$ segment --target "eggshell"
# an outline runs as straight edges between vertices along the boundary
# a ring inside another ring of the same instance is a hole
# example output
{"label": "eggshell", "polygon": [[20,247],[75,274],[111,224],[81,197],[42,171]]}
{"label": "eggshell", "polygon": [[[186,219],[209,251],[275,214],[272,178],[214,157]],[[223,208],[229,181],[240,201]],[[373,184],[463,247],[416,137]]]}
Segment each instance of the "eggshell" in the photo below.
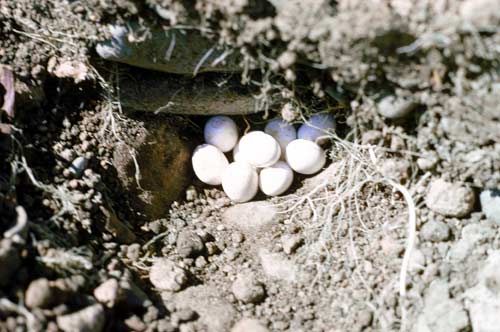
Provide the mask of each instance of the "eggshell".
{"label": "eggshell", "polygon": [[[309,140],[314,142],[320,137],[326,135],[328,130],[333,130],[335,127],[335,123],[332,115],[322,113],[324,114],[316,114],[310,117],[307,123],[300,126],[297,133],[297,138]],[[319,144],[324,143],[322,142],[318,142]]]}
{"label": "eggshell", "polygon": [[269,196],[275,196],[279,195],[283,193],[289,188],[293,181],[293,171],[287,163],[283,161],[279,161],[272,166],[262,169],[259,175],[259,186],[261,191],[265,194]]}
{"label": "eggshell", "polygon": [[222,186],[224,191],[230,199],[236,202],[246,202],[252,199],[256,194],[258,190],[258,175],[256,171],[249,163],[243,162],[233,162],[227,166],[222,176]]}
{"label": "eggshell", "polygon": [[313,174],[320,170],[326,164],[326,158],[325,151],[317,144],[311,141],[303,139],[297,139],[288,144],[286,151],[286,158],[289,165],[296,172],[303,174]]}
{"label": "eggshell", "polygon": [[194,151],[192,157],[192,165],[196,176],[204,183],[212,185],[220,185],[222,182],[222,175],[225,169],[229,164],[229,163],[225,155],[215,146],[208,144],[204,144],[197,147]]}
{"label": "eggshell", "polygon": [[285,160],[285,154],[286,146],[292,141],[297,138],[297,134],[296,130],[294,126],[286,122],[281,119],[274,119],[269,121],[266,126],[264,130],[265,132],[275,138],[279,144],[281,149],[281,159]]}
{"label": "eggshell", "polygon": [[209,119],[206,123],[204,129],[204,134],[205,142],[215,146],[223,152],[228,152],[234,148],[238,140],[238,129],[236,123],[230,118],[226,116],[214,116]]}
{"label": "eggshell", "polygon": [[272,165],[278,161],[281,155],[281,149],[277,141],[271,136],[261,131],[252,131],[241,138],[239,143],[239,154],[241,154],[243,159],[255,167],[266,167]]}

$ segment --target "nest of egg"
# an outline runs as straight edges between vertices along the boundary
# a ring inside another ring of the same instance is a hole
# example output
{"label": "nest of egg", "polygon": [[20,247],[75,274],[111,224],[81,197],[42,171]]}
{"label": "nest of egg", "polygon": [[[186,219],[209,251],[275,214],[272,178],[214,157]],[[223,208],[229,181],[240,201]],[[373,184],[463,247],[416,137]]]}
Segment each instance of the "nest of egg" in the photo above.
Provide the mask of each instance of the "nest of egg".
{"label": "nest of egg", "polygon": [[240,203],[250,201],[255,197],[259,190],[267,196],[277,196],[287,192],[294,181],[294,172],[305,175],[315,174],[325,166],[327,158],[326,153],[322,146],[327,143],[326,137],[333,132],[335,125],[333,117],[326,113],[319,113],[312,116],[296,130],[294,126],[279,118],[269,120],[262,130],[245,131],[240,138],[240,130],[235,122],[230,118],[222,115],[211,117],[206,123],[204,129],[204,137],[205,143],[195,148],[192,157],[193,170],[198,179],[206,184],[216,186],[221,185],[225,193],[232,201]]}

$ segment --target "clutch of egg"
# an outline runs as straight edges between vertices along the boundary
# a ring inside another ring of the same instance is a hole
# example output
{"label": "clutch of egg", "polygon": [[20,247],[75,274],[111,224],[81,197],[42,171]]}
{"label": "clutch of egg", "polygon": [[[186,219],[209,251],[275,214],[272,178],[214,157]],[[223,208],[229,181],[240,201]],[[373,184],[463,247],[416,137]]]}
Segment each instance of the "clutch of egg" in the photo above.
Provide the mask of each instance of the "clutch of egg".
{"label": "clutch of egg", "polygon": [[[226,116],[214,116],[207,121],[204,131],[205,144],[200,145],[194,150],[192,158],[193,169],[197,177],[203,182],[210,185],[221,185],[227,196],[235,202],[243,202],[250,201],[257,193],[259,189],[268,196],[274,196],[282,194],[291,186],[294,177],[293,171],[303,174],[313,174],[320,170],[326,163],[325,151],[313,141],[318,137],[311,136],[306,138],[297,139],[297,133],[294,127],[279,119],[270,120],[263,131],[252,131],[246,134],[238,141],[238,127],[232,119]],[[320,124],[322,134],[315,133],[319,136],[323,135],[325,130],[333,128],[333,120],[323,118],[314,120],[312,116],[309,122],[313,124]],[[234,162],[230,163],[224,153],[231,151]],[[306,132],[310,129],[302,129]],[[315,130],[319,129],[310,127]]]}

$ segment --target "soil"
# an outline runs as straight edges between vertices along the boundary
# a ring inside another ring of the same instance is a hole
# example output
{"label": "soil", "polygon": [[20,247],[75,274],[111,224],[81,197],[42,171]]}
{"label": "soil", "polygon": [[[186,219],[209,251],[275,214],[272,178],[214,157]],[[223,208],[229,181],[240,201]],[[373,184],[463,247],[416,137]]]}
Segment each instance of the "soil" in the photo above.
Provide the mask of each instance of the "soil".
{"label": "soil", "polygon": [[[0,94],[3,106],[0,121],[0,331],[237,331],[497,331],[500,321],[500,239],[498,235],[500,196],[500,49],[500,5],[497,0],[409,1],[404,0],[222,1],[14,1],[0,0]],[[284,196],[269,198],[261,194],[249,203],[234,204],[219,187],[206,187],[193,176],[189,156],[202,139],[202,128],[209,114],[230,114],[243,131],[262,128],[267,120],[278,115],[297,126],[317,111],[333,113],[337,128],[326,146],[330,161],[318,175],[298,177]],[[9,107],[15,92],[15,110]],[[12,72],[16,83],[8,83]]]}

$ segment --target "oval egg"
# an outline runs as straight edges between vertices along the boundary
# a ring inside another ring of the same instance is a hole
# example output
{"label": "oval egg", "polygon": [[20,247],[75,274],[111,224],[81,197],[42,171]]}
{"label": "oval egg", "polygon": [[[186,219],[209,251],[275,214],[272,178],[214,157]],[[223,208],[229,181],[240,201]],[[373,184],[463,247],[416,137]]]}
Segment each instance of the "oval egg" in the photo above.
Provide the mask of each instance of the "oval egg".
{"label": "oval egg", "polygon": [[[315,142],[319,137],[327,135],[327,131],[335,129],[335,123],[332,115],[322,113],[324,114],[316,114],[310,117],[307,123],[300,126],[297,133],[297,138],[309,140]],[[317,143],[323,143],[324,139]]]}
{"label": "oval egg", "polygon": [[280,146],[281,150],[281,159],[285,159],[285,154],[286,146],[292,141],[297,138],[297,134],[296,130],[294,126],[286,122],[281,119],[274,119],[269,121],[266,126],[264,132],[276,139]]}
{"label": "oval egg", "polygon": [[229,163],[225,155],[215,146],[208,144],[204,144],[197,147],[194,151],[192,157],[192,164],[195,175],[203,182],[210,185],[220,185],[222,182],[222,174]]}
{"label": "oval egg", "polygon": [[317,144],[309,140],[301,139],[297,139],[288,144],[286,151],[286,158],[289,165],[292,169],[298,173],[309,175],[309,174],[313,174],[320,170],[326,164],[326,158],[325,151]]}
{"label": "oval egg", "polygon": [[269,167],[262,169],[259,175],[259,187],[263,193],[269,196],[276,196],[281,194],[285,192],[291,185],[293,181],[293,171],[287,163],[282,161],[278,161],[277,163]]}
{"label": "oval egg", "polygon": [[258,190],[258,175],[256,171],[249,163],[243,162],[233,162],[227,166],[222,176],[222,187],[227,196],[234,202],[246,202],[252,199],[256,194]]}
{"label": "oval egg", "polygon": [[266,167],[272,165],[278,161],[281,155],[281,148],[277,141],[271,136],[261,131],[252,131],[241,138],[239,144],[239,150],[238,152],[244,160],[249,162],[253,167]]}
{"label": "oval egg", "polygon": [[234,148],[238,140],[238,129],[236,123],[230,118],[226,116],[212,116],[206,123],[204,129],[204,138],[206,143],[216,146],[218,148],[223,152],[228,152]]}

